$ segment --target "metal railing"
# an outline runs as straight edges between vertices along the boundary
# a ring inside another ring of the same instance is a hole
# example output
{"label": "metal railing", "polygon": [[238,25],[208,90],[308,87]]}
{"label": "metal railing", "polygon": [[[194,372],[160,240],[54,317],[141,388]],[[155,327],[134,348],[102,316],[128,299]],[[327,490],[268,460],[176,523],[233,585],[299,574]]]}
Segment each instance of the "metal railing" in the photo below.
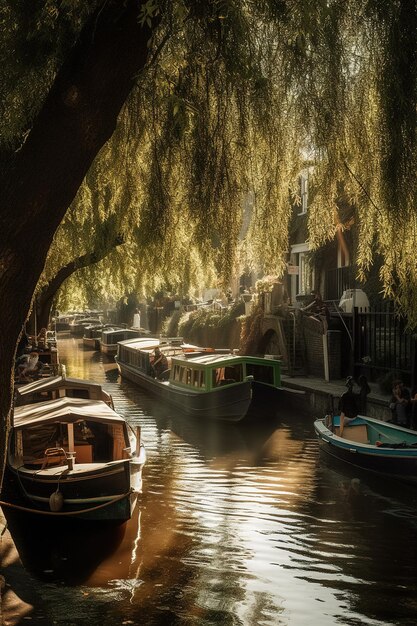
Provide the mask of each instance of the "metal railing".
{"label": "metal railing", "polygon": [[371,379],[375,379],[384,374],[392,371],[401,374],[408,382],[414,377],[415,345],[415,338],[405,329],[405,321],[397,316],[390,310],[382,311],[360,312],[355,308],[353,321],[354,343],[354,362],[355,370],[364,370],[370,373]]}
{"label": "metal railing", "polygon": [[334,300],[339,301],[344,291],[355,287],[355,281],[353,269],[350,265],[345,267],[335,268],[326,271],[324,293],[324,300]]}

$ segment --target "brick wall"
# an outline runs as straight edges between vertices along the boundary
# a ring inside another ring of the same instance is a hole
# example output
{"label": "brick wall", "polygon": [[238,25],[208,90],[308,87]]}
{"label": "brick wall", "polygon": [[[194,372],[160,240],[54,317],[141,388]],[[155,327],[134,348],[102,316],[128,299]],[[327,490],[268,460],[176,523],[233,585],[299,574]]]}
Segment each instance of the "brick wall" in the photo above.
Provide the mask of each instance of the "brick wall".
{"label": "brick wall", "polygon": [[[305,352],[307,371],[309,375],[316,376],[321,378],[325,378],[323,347],[323,336],[320,331],[319,325],[316,327],[310,324],[306,324],[303,329],[303,333],[305,344]],[[341,378],[341,331],[327,331],[327,338],[329,365],[329,380],[337,380]]]}
{"label": "brick wall", "polygon": [[307,373],[310,375],[324,378],[323,340],[322,339],[323,335],[313,331],[313,329],[305,326],[304,329],[305,352]]}
{"label": "brick wall", "polygon": [[341,331],[335,330],[327,331],[328,345],[329,369],[329,376],[330,380],[337,380],[342,377],[341,368],[341,343],[342,335]]}

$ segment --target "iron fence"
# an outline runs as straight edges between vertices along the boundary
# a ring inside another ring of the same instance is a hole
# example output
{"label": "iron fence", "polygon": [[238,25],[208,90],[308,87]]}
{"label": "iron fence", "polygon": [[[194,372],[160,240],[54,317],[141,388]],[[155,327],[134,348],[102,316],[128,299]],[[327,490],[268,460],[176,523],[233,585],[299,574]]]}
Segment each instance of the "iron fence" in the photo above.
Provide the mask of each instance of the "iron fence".
{"label": "iron fence", "polygon": [[334,300],[338,302],[345,290],[355,288],[355,282],[353,269],[350,265],[345,267],[335,268],[326,271],[324,294],[324,300]]}
{"label": "iron fence", "polygon": [[390,310],[381,311],[359,312],[356,308],[353,315],[353,326],[354,362],[355,374],[364,373],[372,380],[376,380],[389,372],[397,372],[407,384],[414,383],[415,357],[415,339],[406,329],[404,319],[397,316]]}

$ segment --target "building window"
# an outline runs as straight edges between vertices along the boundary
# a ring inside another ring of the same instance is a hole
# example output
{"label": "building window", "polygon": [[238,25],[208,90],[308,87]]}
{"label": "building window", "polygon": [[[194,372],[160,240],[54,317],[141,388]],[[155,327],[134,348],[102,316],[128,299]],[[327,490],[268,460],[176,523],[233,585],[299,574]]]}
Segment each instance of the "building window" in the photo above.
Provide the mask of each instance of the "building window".
{"label": "building window", "polygon": [[310,294],[313,288],[313,272],[309,262],[305,253],[300,253],[298,262],[299,268],[299,288],[298,293],[305,295]]}
{"label": "building window", "polygon": [[291,252],[290,261],[291,265],[290,284],[291,300],[295,304],[297,295],[309,295],[314,285],[314,268],[312,268],[308,258],[308,254],[310,247],[308,241],[300,244],[295,244],[291,246]]}
{"label": "building window", "polygon": [[300,179],[300,184],[301,190],[300,188],[301,204],[301,210],[299,214],[302,215],[306,213],[308,208],[308,172],[302,172]]}

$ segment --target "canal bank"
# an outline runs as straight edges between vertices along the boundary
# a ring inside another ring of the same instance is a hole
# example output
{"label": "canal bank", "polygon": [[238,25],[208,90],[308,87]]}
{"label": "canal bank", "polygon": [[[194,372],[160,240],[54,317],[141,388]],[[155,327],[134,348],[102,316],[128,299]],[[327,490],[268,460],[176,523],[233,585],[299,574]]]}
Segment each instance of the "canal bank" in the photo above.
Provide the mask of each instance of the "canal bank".
{"label": "canal bank", "polygon": [[[290,376],[283,374],[281,378],[282,386],[287,389],[295,391],[294,399],[310,409],[318,418],[333,411],[337,411],[340,397],[346,390],[346,380],[344,379],[327,382],[320,378],[316,377]],[[367,407],[366,414],[371,417],[385,421],[391,419],[391,412],[389,408],[390,395],[381,393],[377,383],[369,383],[371,391],[367,397]],[[359,387],[355,385],[354,390],[355,394],[359,392]]]}

